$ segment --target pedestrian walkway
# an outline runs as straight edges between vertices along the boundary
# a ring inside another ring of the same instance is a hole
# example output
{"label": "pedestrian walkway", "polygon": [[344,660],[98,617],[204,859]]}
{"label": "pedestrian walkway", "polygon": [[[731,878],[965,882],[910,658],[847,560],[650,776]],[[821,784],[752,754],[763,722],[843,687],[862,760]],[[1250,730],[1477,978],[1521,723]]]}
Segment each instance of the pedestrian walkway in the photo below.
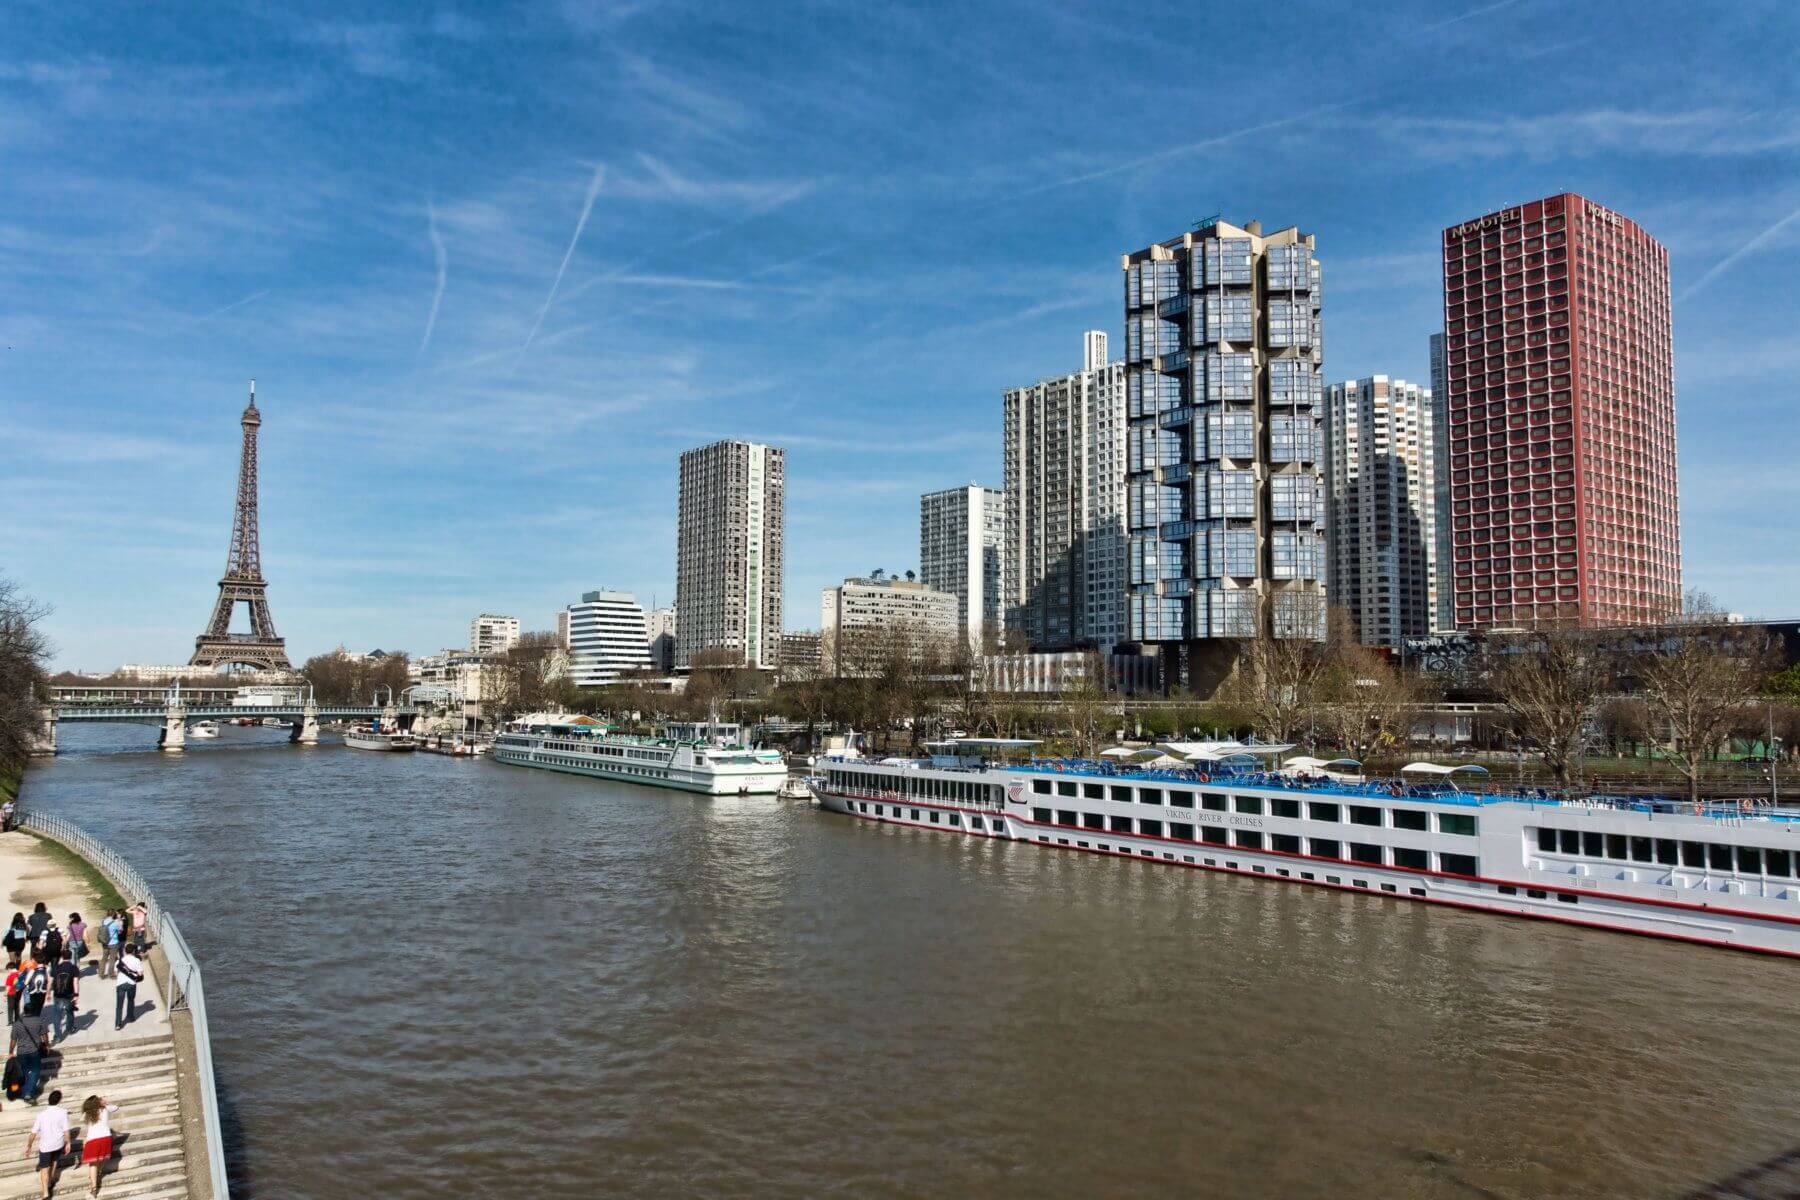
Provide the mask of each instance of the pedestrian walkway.
{"label": "pedestrian walkway", "polygon": [[[108,1200],[172,1200],[189,1196],[184,1138],[177,1091],[177,1061],[166,1004],[150,973],[138,987],[138,1018],[122,1030],[113,1030],[114,981],[96,979],[97,950],[83,973],[76,1031],[46,1057],[39,1106],[0,1102],[0,1200],[39,1196],[35,1162],[19,1158],[32,1124],[52,1091],[62,1091],[62,1106],[79,1127],[79,1109],[88,1095],[99,1094],[121,1107],[112,1120],[116,1153],[102,1179],[101,1195]],[[40,899],[61,922],[74,911],[93,921],[106,904],[61,855],[30,834],[14,831],[0,836],[0,926],[16,911],[28,913]],[[79,1138],[64,1163],[55,1195],[77,1197],[87,1193],[86,1170],[79,1165]]]}

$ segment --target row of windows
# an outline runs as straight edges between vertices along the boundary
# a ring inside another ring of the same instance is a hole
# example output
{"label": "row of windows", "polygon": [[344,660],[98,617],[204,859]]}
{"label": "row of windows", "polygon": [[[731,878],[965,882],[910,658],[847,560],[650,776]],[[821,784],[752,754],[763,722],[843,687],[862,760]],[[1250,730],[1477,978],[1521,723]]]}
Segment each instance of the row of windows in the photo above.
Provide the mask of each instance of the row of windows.
{"label": "row of windows", "polygon": [[1540,827],[1535,835],[1539,852],[1578,857],[1784,878],[1796,877],[1795,854],[1789,850],[1612,834]]}
{"label": "row of windows", "polygon": [[924,775],[882,774],[850,770],[834,769],[826,771],[828,782],[835,788],[854,788],[948,802],[999,804],[1002,798],[1002,790],[999,785],[989,785],[961,779],[947,779]]}
{"label": "row of windows", "polygon": [[[1033,820],[1040,824],[1052,824],[1073,828],[1218,845],[1231,845],[1244,849],[1344,860],[1372,865],[1387,865],[1418,870],[1433,870],[1433,852],[1419,849],[1316,838],[1208,825],[1196,827],[1194,823],[1034,807]],[[1436,853],[1436,870],[1461,875],[1479,875],[1477,857],[1468,854]]]}
{"label": "row of windows", "polygon": [[[917,808],[904,809],[899,805],[853,801],[848,803],[851,810],[881,818],[891,816],[895,819],[907,819],[917,822],[928,820],[929,824],[940,824],[953,828],[964,828],[964,814],[933,809],[923,811]],[[1002,817],[985,818],[978,814],[967,814],[967,828],[975,832],[990,833],[1004,836],[1005,829]]]}
{"label": "row of windows", "polygon": [[[1312,820],[1430,832],[1434,814],[1438,832],[1474,837],[1478,831],[1478,817],[1468,813],[1432,813],[1426,810],[1320,801],[1303,801],[1283,797],[1231,796],[1216,792],[1199,793],[1200,806],[1202,810],[1295,819],[1305,818]],[[1195,793],[1187,790],[1113,785],[1034,777],[1031,790],[1038,795],[1053,795],[1128,803],[1136,803],[1194,809]]]}

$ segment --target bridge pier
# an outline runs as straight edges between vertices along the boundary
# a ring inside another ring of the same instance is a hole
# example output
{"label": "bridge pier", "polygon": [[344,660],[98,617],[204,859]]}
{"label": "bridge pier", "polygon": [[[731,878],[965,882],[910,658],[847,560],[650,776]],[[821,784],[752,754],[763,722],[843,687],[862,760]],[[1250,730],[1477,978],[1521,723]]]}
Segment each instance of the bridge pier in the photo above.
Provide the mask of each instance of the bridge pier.
{"label": "bridge pier", "polygon": [[319,719],[319,707],[315,701],[308,700],[303,708],[300,720],[296,725],[291,739],[294,743],[304,745],[316,745],[320,737]]}
{"label": "bridge pier", "polygon": [[34,755],[54,756],[57,752],[56,737],[57,729],[56,710],[47,706],[38,709],[38,725],[31,752]]}
{"label": "bridge pier", "polygon": [[167,708],[159,740],[160,749],[167,752],[179,752],[185,750],[186,725],[187,711],[185,703],[175,699]]}

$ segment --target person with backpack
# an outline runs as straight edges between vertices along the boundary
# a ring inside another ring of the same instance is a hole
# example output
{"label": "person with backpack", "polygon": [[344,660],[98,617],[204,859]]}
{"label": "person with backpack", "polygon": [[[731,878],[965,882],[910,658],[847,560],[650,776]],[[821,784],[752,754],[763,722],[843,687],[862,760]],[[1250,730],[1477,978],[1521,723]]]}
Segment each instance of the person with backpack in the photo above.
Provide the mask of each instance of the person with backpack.
{"label": "person with backpack", "polygon": [[16,912],[9,927],[0,942],[6,953],[9,967],[16,967],[30,939],[24,914]]}
{"label": "person with backpack", "polygon": [[25,965],[21,963],[10,967],[4,978],[7,1008],[7,1022],[9,1027],[19,1016],[22,1005],[22,985],[25,972]]}
{"label": "person with backpack", "polygon": [[120,941],[120,928],[117,911],[109,909],[100,926],[100,935],[101,959],[97,973],[97,978],[108,979],[115,977]]}
{"label": "person with backpack", "polygon": [[35,1104],[42,1073],[42,1055],[55,1044],[42,1016],[26,1012],[14,1021],[10,1030],[9,1052],[17,1061],[22,1078],[20,1096],[29,1104]]}
{"label": "person with backpack", "polygon": [[116,990],[115,1030],[123,1029],[125,1025],[135,1021],[135,1000],[137,984],[144,978],[144,964],[132,947],[127,945],[122,949],[117,966],[117,973],[123,977]]}
{"label": "person with backpack", "polygon": [[65,1040],[75,1032],[79,985],[79,973],[68,950],[64,952],[50,972],[50,1023],[54,1036],[59,1040]]}
{"label": "person with backpack", "polygon": [[52,966],[60,960],[64,945],[64,935],[53,918],[47,925],[42,936],[37,957],[40,962]]}
{"label": "person with backpack", "polygon": [[49,916],[46,906],[43,902],[38,902],[27,921],[28,939],[34,949],[37,946],[45,928],[49,922]]}
{"label": "person with backpack", "polygon": [[48,990],[48,972],[43,964],[35,960],[31,960],[18,981],[21,1011],[23,1015],[37,1016],[41,1014]]}

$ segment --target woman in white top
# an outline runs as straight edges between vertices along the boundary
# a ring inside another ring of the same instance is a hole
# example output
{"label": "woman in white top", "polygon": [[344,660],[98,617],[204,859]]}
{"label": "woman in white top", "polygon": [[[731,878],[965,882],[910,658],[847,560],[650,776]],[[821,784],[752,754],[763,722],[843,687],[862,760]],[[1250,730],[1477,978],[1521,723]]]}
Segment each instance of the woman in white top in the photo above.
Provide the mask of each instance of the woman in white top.
{"label": "woman in white top", "polygon": [[93,1197],[99,1194],[102,1165],[113,1156],[113,1144],[110,1117],[118,1111],[118,1106],[112,1104],[104,1097],[96,1094],[89,1096],[82,1106],[83,1138],[82,1163],[88,1167],[90,1174],[89,1196]]}

